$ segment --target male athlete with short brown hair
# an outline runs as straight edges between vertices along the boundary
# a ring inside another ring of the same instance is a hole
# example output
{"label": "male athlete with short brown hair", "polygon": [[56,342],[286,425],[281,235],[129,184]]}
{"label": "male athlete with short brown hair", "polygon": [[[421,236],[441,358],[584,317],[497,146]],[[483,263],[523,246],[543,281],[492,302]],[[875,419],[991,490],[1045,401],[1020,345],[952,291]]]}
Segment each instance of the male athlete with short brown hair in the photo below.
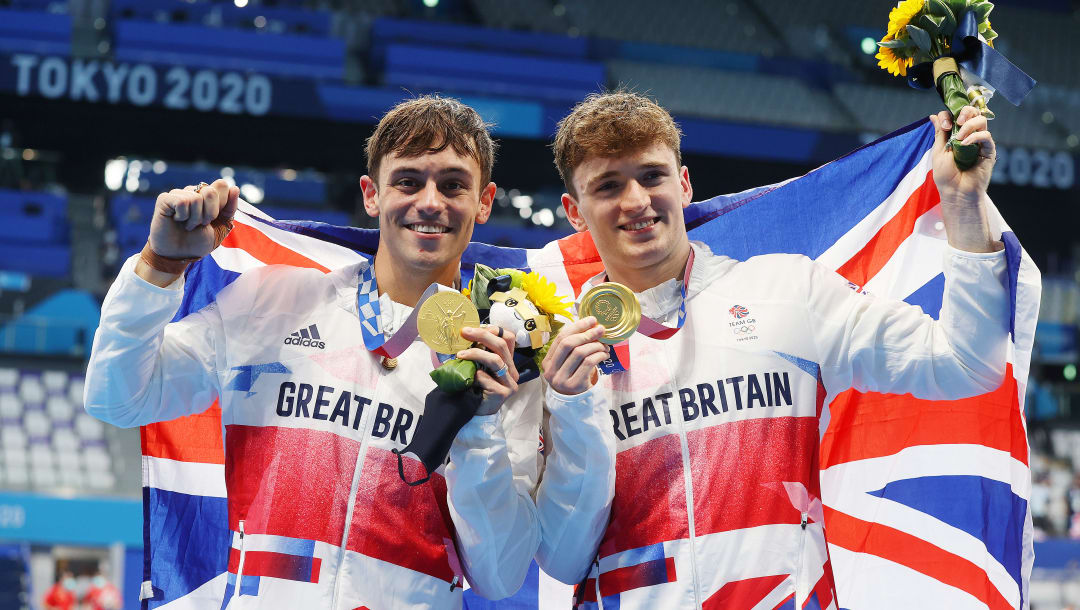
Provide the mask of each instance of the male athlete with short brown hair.
{"label": "male athlete with short brown hair", "polygon": [[[379,218],[380,242],[373,264],[365,261],[327,272],[278,265],[261,267],[242,274],[203,309],[170,324],[182,301],[185,265],[213,253],[227,233],[239,196],[225,181],[160,194],[144,253],[127,261],[106,298],[87,372],[85,405],[88,413],[119,426],[133,426],[174,419],[219,400],[221,406],[232,547],[227,572],[206,585],[225,600],[221,608],[460,608],[463,574],[480,594],[492,598],[507,597],[519,588],[540,538],[531,493],[538,476],[537,432],[541,421],[539,384],[520,392],[511,352],[513,336],[489,327],[464,329],[462,335],[480,345],[458,354],[481,365],[475,378],[486,395],[477,414],[461,429],[451,449],[451,464],[422,486],[410,487],[399,478],[397,455],[415,436],[432,383],[430,350],[413,337],[396,354],[384,354],[431,283],[458,288],[461,256],[476,224],[487,221],[496,187],[490,180],[495,149],[485,123],[474,110],[454,99],[426,96],[402,102],[383,117],[368,143],[370,174],[362,178],[365,212]],[[421,463],[405,460],[409,480],[421,478]],[[319,341],[288,341],[298,328]],[[564,486],[571,498],[588,477]],[[579,363],[555,363],[575,374]]]}
{"label": "male athlete with short brown hair", "polygon": [[[607,271],[584,285],[583,291],[605,279],[626,285],[637,295],[644,315],[676,332],[637,333],[629,339],[629,369],[604,376],[594,393],[606,393],[611,409],[604,428],[617,447],[614,499],[609,514],[593,515],[578,535],[598,542],[575,556],[537,557],[546,571],[568,583],[580,583],[578,598],[586,608],[695,609],[747,607],[747,585],[756,577],[771,607],[793,598],[796,609],[805,607],[816,594],[820,607],[828,607],[834,596],[822,524],[812,517],[810,499],[821,496],[818,474],[819,406],[849,387],[936,399],[957,398],[996,390],[1004,377],[1010,313],[1004,253],[987,226],[986,193],[996,150],[984,118],[968,106],[958,117],[960,139],[981,145],[981,158],[971,170],[959,171],[944,146],[952,123],[946,112],[932,118],[937,130],[932,162],[949,244],[945,263],[946,287],[939,322],[910,305],[855,292],[841,276],[801,255],[770,254],[738,262],[689,240],[682,213],[694,196],[687,167],[682,165],[677,125],[663,108],[640,94],[617,92],[588,97],[560,122],[554,146],[555,160],[567,190],[561,201],[576,230],[590,232]],[[542,523],[559,522],[562,507],[537,502]],[[558,357],[566,349],[556,343],[550,351]]]}

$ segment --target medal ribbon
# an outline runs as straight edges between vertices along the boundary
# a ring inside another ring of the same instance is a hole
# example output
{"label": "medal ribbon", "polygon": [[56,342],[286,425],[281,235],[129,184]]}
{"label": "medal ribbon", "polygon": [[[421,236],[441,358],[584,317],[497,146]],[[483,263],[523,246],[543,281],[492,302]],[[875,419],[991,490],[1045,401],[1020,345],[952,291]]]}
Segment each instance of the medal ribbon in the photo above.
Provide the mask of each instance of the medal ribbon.
{"label": "medal ribbon", "polygon": [[[644,315],[636,332],[657,340],[665,340],[675,335],[684,326],[686,315],[686,303],[688,286],[695,255],[693,248],[691,248],[684,273],[676,327],[669,327]],[[601,373],[606,375],[629,370],[630,365],[629,338],[612,346],[611,357],[598,365]]]}
{"label": "medal ribbon", "polygon": [[357,310],[361,325],[365,348],[374,353],[387,358],[395,358],[406,350],[418,335],[416,322],[420,305],[438,290],[438,284],[434,283],[427,288],[400,329],[388,340],[384,334],[381,322],[381,310],[373,260],[360,271],[357,293]]}

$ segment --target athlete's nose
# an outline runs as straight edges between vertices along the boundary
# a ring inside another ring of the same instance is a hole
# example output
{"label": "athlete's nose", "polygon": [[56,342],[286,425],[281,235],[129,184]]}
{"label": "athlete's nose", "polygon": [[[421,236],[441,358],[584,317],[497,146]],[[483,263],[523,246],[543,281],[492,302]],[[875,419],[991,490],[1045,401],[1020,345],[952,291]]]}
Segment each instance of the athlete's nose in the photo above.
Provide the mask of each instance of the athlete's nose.
{"label": "athlete's nose", "polygon": [[639,212],[647,207],[651,204],[651,198],[647,189],[636,180],[630,180],[628,184],[625,196],[621,199],[621,206],[624,212],[631,214]]}
{"label": "athlete's nose", "polygon": [[417,195],[417,200],[415,206],[418,212],[427,216],[432,216],[440,214],[444,207],[443,199],[436,182],[434,180],[430,180],[425,183],[424,187]]}

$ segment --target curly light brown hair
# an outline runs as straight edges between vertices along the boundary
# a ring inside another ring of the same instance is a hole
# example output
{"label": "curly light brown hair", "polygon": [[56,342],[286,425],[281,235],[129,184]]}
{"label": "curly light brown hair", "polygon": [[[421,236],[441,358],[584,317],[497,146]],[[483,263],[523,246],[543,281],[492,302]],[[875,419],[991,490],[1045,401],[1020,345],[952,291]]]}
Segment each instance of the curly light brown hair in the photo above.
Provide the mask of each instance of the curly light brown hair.
{"label": "curly light brown hair", "polygon": [[553,146],[556,165],[569,195],[577,196],[572,181],[574,169],[589,156],[612,157],[639,150],[658,142],[665,144],[674,152],[677,166],[681,166],[681,130],[666,110],[646,96],[628,91],[620,90],[614,92],[590,94],[559,122]]}
{"label": "curly light brown hair", "polygon": [[481,172],[480,189],[489,183],[492,175],[496,146],[489,133],[490,124],[485,122],[475,110],[456,99],[434,95],[424,95],[400,102],[386,113],[379,122],[374,132],[366,142],[367,171],[369,176],[378,184],[378,174],[382,160],[392,152],[407,158],[442,151],[448,146],[460,155],[470,157],[477,161]]}

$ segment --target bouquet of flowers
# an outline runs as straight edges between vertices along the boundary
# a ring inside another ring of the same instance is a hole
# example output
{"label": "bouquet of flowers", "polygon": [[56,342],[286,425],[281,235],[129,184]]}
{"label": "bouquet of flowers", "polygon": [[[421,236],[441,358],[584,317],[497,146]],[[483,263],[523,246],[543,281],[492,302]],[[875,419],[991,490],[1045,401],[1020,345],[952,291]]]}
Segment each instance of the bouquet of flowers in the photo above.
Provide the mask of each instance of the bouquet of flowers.
{"label": "bouquet of flowers", "polygon": [[[890,13],[887,33],[879,43],[878,65],[894,75],[907,76],[909,84],[917,88],[936,88],[954,119],[965,105],[974,105],[989,119],[995,117],[985,104],[996,90],[1017,106],[1034,85],[1034,81],[992,48],[997,35],[988,19],[994,5],[988,0],[902,0]],[[968,169],[977,159],[978,145],[962,145],[954,138],[959,126],[953,121],[953,137],[950,142],[958,167]]]}

